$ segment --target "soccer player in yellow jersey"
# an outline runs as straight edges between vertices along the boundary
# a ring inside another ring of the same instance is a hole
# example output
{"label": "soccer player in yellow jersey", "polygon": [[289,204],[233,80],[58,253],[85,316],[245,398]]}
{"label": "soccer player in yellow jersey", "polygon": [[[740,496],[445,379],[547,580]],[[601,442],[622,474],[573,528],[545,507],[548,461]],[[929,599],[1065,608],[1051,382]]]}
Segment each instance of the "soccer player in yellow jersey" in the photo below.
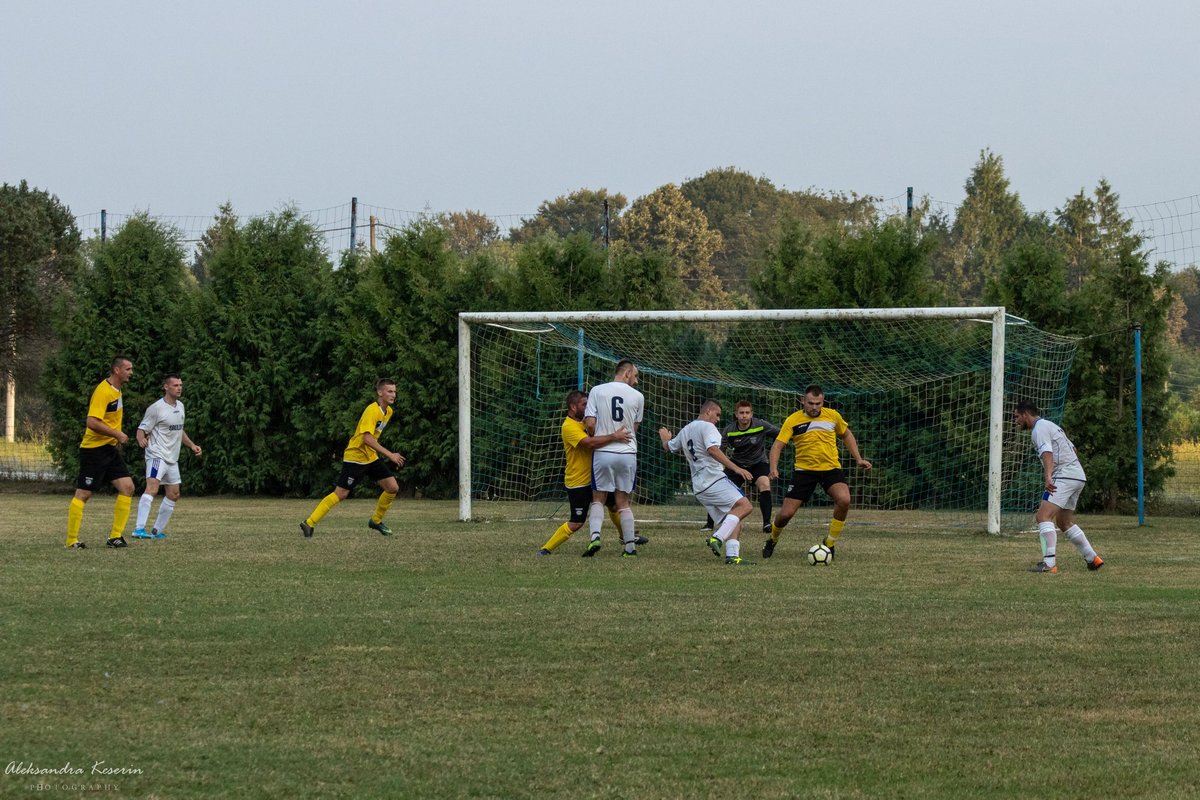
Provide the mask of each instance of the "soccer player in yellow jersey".
{"label": "soccer player in yellow jersey", "polygon": [[107,543],[109,548],[125,548],[127,544],[122,534],[130,513],[134,483],[119,448],[128,441],[128,435],[121,430],[123,418],[122,388],[133,375],[133,363],[128,357],[118,356],[111,363],[109,376],[98,384],[92,393],[88,408],[85,431],[80,447],[80,467],[74,495],[69,506],[66,547],[70,549],[84,549],[86,545],[78,540],[85,505],[96,489],[106,482],[111,483],[117,492],[112,525]]}
{"label": "soccer player in yellow jersey", "polygon": [[398,491],[398,483],[387,465],[381,460],[380,456],[398,467],[405,465],[405,459],[400,453],[390,451],[380,444],[379,437],[392,417],[397,390],[395,381],[381,378],[376,385],[377,401],[366,407],[344,452],[342,470],[334,490],[322,500],[307,519],[299,524],[305,538],[313,536],[315,527],[334,505],[348,497],[356,484],[366,475],[376,481],[382,490],[374,512],[367,526],[385,536],[394,533],[382,520]]}
{"label": "soccer player in yellow jersey", "polygon": [[851,502],[850,492],[841,464],[836,441],[840,438],[859,467],[869,471],[873,464],[861,456],[856,440],[848,425],[838,412],[825,407],[823,389],[815,383],[806,387],[801,409],[787,417],[769,453],[770,479],[779,478],[778,463],[784,446],[789,442],[795,447],[795,469],[781,508],[772,524],[770,537],[765,543],[762,554],[764,559],[771,557],[782,530],[802,505],[808,502],[818,483],[835,504],[828,535],[822,541],[832,552],[845,524]]}
{"label": "soccer player in yellow jersey", "polygon": [[[557,529],[539,551],[538,555],[549,555],[587,522],[592,496],[591,482],[592,474],[592,449],[607,443],[628,441],[630,432],[623,428],[607,435],[589,437],[584,421],[584,414],[589,394],[579,390],[572,390],[566,397],[567,415],[561,426],[561,433],[566,459],[566,465],[564,477],[571,517]],[[608,511],[615,525],[620,528],[614,507]],[[648,540],[644,538],[640,543],[644,544]]]}

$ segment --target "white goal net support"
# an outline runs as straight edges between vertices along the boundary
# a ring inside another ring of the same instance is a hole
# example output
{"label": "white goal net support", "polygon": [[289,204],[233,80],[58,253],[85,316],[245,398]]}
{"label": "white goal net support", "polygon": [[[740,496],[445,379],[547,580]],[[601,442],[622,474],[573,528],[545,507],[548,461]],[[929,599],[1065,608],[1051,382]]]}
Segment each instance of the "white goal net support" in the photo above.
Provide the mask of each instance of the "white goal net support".
{"label": "white goal net support", "polygon": [[[703,520],[704,512],[692,498],[687,463],[664,452],[656,432],[661,424],[674,431],[695,418],[702,401],[712,398],[722,404],[722,425],[732,421],[737,401],[752,402],[755,415],[779,425],[796,409],[807,384],[823,386],[827,405],[844,416],[873,469],[864,472],[842,451],[856,522],[971,528],[997,533],[1004,527],[1027,526],[1038,496],[1042,476],[1027,435],[1010,420],[1016,399],[1032,399],[1050,419],[1060,419],[1076,340],[1043,332],[999,307],[819,310],[464,313],[459,315],[459,494],[461,519],[543,519],[565,515],[564,456],[560,433],[567,392],[612,380],[617,362],[626,357],[638,366],[647,409],[638,436],[638,487],[633,499],[639,520]],[[780,461],[781,480],[773,487],[778,507],[791,472],[792,448],[786,447]],[[819,490],[798,517],[828,518],[828,501]]]}

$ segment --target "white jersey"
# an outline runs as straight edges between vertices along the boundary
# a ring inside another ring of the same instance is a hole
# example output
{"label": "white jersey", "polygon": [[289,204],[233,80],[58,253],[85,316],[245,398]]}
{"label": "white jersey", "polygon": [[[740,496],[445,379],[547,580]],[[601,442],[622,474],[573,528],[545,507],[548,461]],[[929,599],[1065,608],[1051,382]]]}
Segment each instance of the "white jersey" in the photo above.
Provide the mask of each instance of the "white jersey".
{"label": "white jersey", "polygon": [[696,419],[686,425],[667,444],[672,453],[682,453],[687,460],[692,472],[693,493],[699,494],[717,482],[726,479],[724,468],[709,452],[708,447],[715,446],[720,447],[722,435],[713,423],[700,419]]}
{"label": "white jersey", "polygon": [[1053,455],[1053,466],[1052,477],[1085,481],[1086,476],[1077,455],[1075,447],[1060,426],[1043,418],[1038,418],[1031,429],[1032,440],[1039,457],[1044,453],[1049,452]]}
{"label": "white jersey", "polygon": [[635,432],[643,417],[644,399],[642,393],[625,383],[618,381],[612,381],[593,388],[589,394],[584,416],[595,418],[594,436],[603,436],[611,434],[623,427],[630,431],[631,436],[628,442],[611,442],[595,449],[601,451],[616,453],[637,453]]}
{"label": "white jersey", "polygon": [[147,460],[154,458],[173,464],[178,462],[184,428],[185,413],[183,403],[178,399],[173,406],[161,398],[148,408],[138,428],[147,433],[148,443],[145,452]]}

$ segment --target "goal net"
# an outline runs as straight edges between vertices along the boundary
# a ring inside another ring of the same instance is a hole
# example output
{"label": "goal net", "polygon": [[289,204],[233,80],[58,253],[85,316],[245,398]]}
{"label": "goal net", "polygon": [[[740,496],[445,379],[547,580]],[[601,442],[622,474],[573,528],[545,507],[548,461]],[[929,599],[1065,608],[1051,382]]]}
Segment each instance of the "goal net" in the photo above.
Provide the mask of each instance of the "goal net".
{"label": "goal net", "polygon": [[[638,436],[638,487],[633,499],[639,520],[703,520],[704,512],[692,497],[688,465],[663,451],[656,432],[661,424],[675,431],[696,417],[700,403],[710,398],[722,403],[722,426],[732,421],[736,402],[749,400],[756,415],[778,425],[799,406],[806,385],[822,385],[827,405],[843,414],[873,470],[861,471],[841,448],[857,523],[968,527],[992,531],[1026,525],[1038,498],[1041,472],[1027,435],[1011,422],[1011,407],[1018,398],[1030,398],[1052,419],[1060,418],[1076,341],[1041,331],[999,308],[524,313],[460,314],[459,397],[460,517],[464,519],[539,519],[565,515],[564,457],[560,433],[567,392],[612,380],[617,361],[628,357],[638,366],[647,409]],[[830,502],[820,490],[797,517],[827,520]],[[773,488],[777,508],[790,477],[793,452],[789,444],[780,459],[781,479]]]}

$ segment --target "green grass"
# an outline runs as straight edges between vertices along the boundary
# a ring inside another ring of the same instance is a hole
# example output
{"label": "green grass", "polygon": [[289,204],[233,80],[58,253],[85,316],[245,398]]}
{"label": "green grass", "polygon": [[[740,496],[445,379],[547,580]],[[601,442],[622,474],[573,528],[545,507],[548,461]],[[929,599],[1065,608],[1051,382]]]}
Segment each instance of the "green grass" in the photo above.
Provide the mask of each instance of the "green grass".
{"label": "green grass", "polygon": [[0,494],[4,522],[0,587],[0,760],[47,767],[107,765],[141,769],[138,775],[77,778],[0,775],[0,797],[62,796],[28,789],[35,784],[106,783],[117,788],[101,796],[181,798],[379,797],[832,798],[1192,797],[1200,793],[1198,641],[1200,626],[1200,520],[1156,520],[1140,531],[1129,518],[1091,517],[1081,520],[1108,564],[1092,574],[1064,541],[1059,576],[1038,576],[1024,570],[1037,557],[1036,539],[849,525],[832,568],[809,568],[802,557],[816,530],[788,530],[771,562],[758,559],[762,533],[748,534],[745,550],[759,564],[729,569],[709,553],[694,523],[647,528],[651,540],[636,562],[620,559],[611,535],[596,559],[578,559],[586,535],[578,534],[550,559],[533,556],[554,525],[541,523],[458,524],[453,503],[397,501],[388,519],[398,535],[386,539],[365,529],[372,502],[356,499],[336,507],[310,541],[297,532],[311,501],[183,498],[166,542],[136,542],[120,553],[101,546],[113,509],[111,495],[88,503],[81,553],[62,549],[68,497]]}

